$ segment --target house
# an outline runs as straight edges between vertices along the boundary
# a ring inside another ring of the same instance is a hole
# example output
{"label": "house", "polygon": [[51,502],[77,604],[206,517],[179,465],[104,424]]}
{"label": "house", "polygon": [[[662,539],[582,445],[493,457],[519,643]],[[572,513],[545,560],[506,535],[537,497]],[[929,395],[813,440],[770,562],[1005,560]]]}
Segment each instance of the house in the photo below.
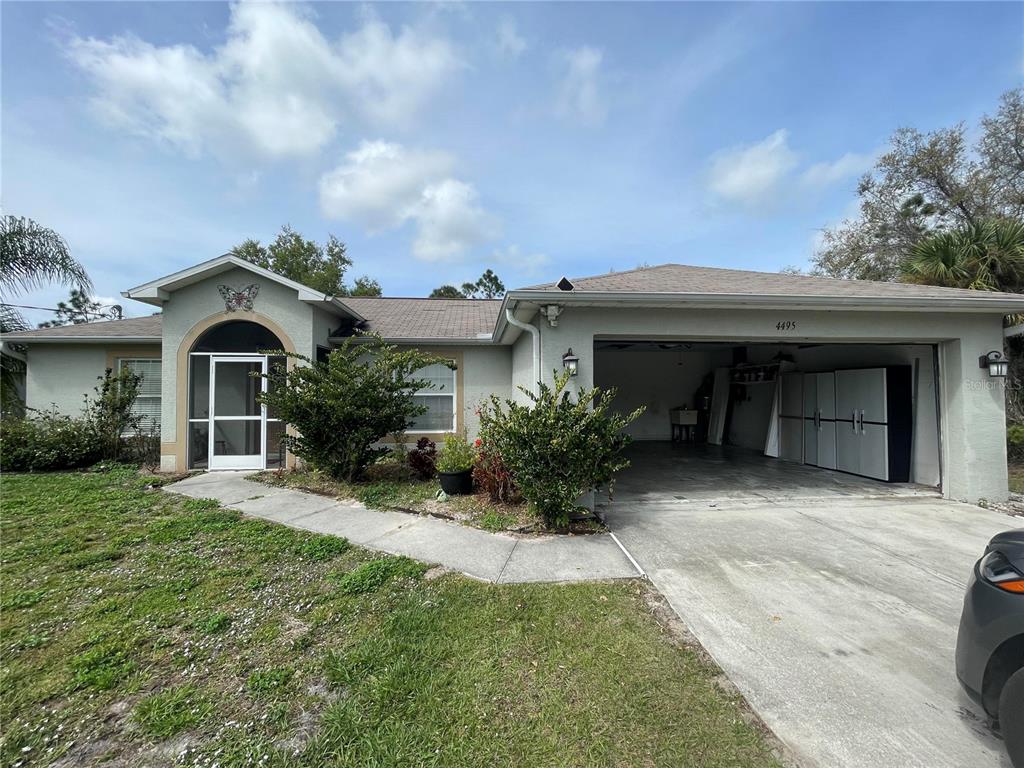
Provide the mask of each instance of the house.
{"label": "house", "polygon": [[166,471],[279,467],[291,461],[280,445],[285,426],[257,406],[254,373],[269,363],[258,351],[278,348],[316,358],[359,331],[371,331],[396,344],[427,348],[456,362],[456,371],[440,366],[424,373],[436,386],[417,394],[426,408],[409,433],[437,438],[450,431],[477,431],[476,405],[492,394],[516,398],[567,365],[577,370],[572,387],[617,387],[616,407],[626,412],[642,404],[647,411],[628,429],[637,440],[663,441],[701,431],[709,441],[825,468],[937,487],[946,497],[974,501],[1007,497],[1003,378],[985,355],[1002,353],[1004,315],[1024,312],[1024,295],[667,264],[512,290],[501,300],[331,297],[227,254],[123,292],[124,296],[161,309],[154,316],[20,332],[6,338],[27,348],[26,398],[28,407],[76,412],[105,368],[130,367],[144,376],[138,408],[161,432],[161,468]]}

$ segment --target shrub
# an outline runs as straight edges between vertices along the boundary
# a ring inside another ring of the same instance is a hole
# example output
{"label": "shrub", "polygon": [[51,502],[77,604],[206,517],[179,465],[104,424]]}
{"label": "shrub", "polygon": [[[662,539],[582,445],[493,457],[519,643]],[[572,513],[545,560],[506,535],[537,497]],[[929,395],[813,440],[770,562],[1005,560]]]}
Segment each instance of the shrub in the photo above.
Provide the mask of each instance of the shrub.
{"label": "shrub", "polygon": [[386,452],[381,455],[371,464],[366,468],[363,479],[370,482],[386,481],[401,482],[409,480],[412,473],[405,456],[405,452],[400,449],[386,449]]}
{"label": "shrub", "polygon": [[642,413],[642,407],[625,417],[609,410],[616,390],[582,390],[574,400],[566,389],[569,379],[568,371],[557,375],[553,388],[541,383],[539,395],[524,391],[533,404],[524,405],[492,396],[490,404],[481,409],[481,441],[501,457],[525,498],[550,526],[564,527],[577,507],[576,501],[584,492],[612,482],[613,474],[629,464],[620,454],[630,438],[621,431]]}
{"label": "shrub", "polygon": [[100,449],[93,426],[88,420],[61,415],[54,411],[38,413],[30,418],[5,420],[0,427],[0,467],[6,471],[44,471],[76,468],[90,465],[102,458]]}
{"label": "shrub", "polygon": [[473,471],[473,479],[476,486],[486,492],[493,503],[517,503],[522,500],[522,495],[512,476],[511,472],[495,448],[478,439],[478,451]]}
{"label": "shrub", "polygon": [[445,435],[444,447],[436,461],[436,468],[438,472],[449,473],[464,472],[473,468],[475,457],[474,449],[469,445],[464,437],[453,434]]}
{"label": "shrub", "polygon": [[314,468],[322,470],[333,478],[350,482],[360,479],[369,465],[387,450],[373,447],[389,435],[401,433],[409,427],[415,417],[425,412],[425,407],[414,403],[413,393],[430,385],[428,381],[415,377],[419,369],[435,363],[451,365],[450,361],[415,350],[401,350],[382,342],[378,336],[364,336],[365,343],[355,344],[352,337],[321,361],[295,354],[288,354],[300,364],[287,371],[284,366],[274,366],[267,375],[269,389],[260,399],[299,433],[284,438],[290,450]]}
{"label": "shrub", "polygon": [[1011,463],[1024,463],[1024,424],[1012,424],[1007,427],[1007,450],[1008,458]]}
{"label": "shrub", "polygon": [[409,466],[417,477],[422,480],[432,479],[436,473],[437,450],[434,442],[425,437],[421,437],[417,442],[416,447],[408,452],[407,459]]}
{"label": "shrub", "polygon": [[86,396],[84,409],[85,419],[92,424],[99,446],[101,457],[106,460],[117,460],[121,458],[125,443],[124,436],[139,433],[142,418],[132,412],[142,378],[127,368],[123,368],[115,374],[108,368],[101,377],[92,397]]}

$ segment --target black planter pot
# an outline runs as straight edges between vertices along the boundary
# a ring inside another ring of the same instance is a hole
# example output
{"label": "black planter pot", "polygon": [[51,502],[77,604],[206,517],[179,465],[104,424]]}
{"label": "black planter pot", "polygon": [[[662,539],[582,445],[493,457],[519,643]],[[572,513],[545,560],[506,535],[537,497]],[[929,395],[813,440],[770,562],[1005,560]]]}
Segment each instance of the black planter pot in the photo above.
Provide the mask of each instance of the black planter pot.
{"label": "black planter pot", "polygon": [[471,494],[473,490],[472,477],[472,470],[468,469],[460,472],[439,472],[438,476],[442,490],[449,495],[466,495]]}

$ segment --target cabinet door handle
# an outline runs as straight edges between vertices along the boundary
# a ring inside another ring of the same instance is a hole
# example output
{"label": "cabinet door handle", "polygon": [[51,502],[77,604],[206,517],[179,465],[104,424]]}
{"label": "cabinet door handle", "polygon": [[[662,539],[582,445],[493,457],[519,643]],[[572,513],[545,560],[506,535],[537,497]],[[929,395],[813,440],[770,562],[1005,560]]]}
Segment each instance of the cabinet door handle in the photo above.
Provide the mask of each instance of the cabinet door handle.
{"label": "cabinet door handle", "polygon": [[857,419],[857,409],[853,409],[852,420],[853,431],[855,434],[858,432]]}
{"label": "cabinet door handle", "polygon": [[864,427],[864,415],[865,411],[861,408],[859,417],[860,431],[863,435],[866,431]]}

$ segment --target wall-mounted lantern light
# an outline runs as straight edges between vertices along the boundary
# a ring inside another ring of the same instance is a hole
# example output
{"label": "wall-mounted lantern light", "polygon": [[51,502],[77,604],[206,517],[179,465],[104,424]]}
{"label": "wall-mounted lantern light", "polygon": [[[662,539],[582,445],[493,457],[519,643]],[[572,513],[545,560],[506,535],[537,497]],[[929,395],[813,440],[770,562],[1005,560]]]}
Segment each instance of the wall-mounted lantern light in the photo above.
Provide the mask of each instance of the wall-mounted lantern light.
{"label": "wall-mounted lantern light", "polygon": [[988,370],[990,377],[1006,377],[1008,374],[1008,368],[1009,362],[1006,356],[1000,351],[993,350],[979,357],[979,367]]}
{"label": "wall-mounted lantern light", "polygon": [[579,359],[575,354],[574,356],[571,346],[566,353],[562,356],[563,368],[568,371],[570,376],[576,376],[578,372],[578,367]]}

